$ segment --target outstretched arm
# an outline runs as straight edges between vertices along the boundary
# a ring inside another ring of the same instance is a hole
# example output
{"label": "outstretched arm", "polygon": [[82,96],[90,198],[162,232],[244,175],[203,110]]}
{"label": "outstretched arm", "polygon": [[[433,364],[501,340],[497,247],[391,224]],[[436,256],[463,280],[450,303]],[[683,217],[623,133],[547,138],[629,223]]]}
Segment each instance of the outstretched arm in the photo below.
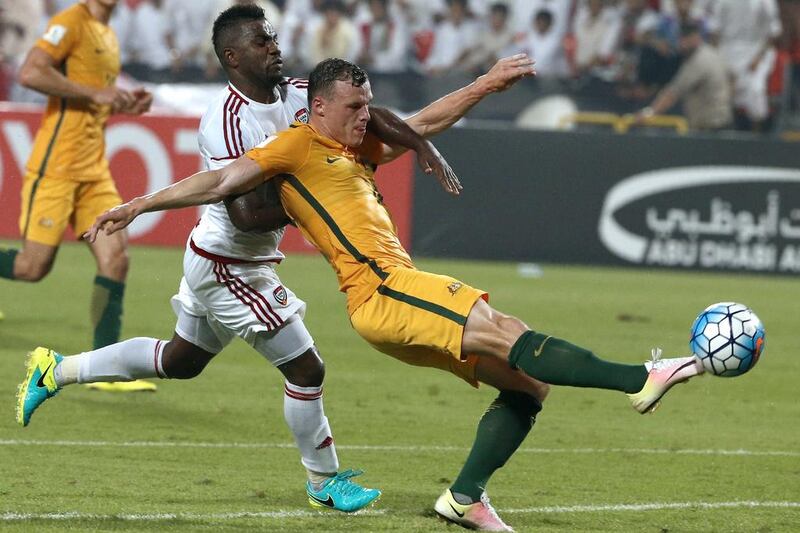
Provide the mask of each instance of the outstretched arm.
{"label": "outstretched arm", "polygon": [[406,120],[412,128],[426,138],[434,135],[452,126],[479,102],[489,94],[505,91],[521,79],[535,75],[534,60],[523,53],[500,59],[495,64],[487,73],[477,78],[474,82],[439,99],[430,104]]}
{"label": "outstretched arm", "polygon": [[83,236],[90,242],[94,242],[99,231],[104,230],[106,234],[111,234],[126,227],[139,215],[143,213],[219,202],[228,195],[242,193],[253,188],[264,180],[264,173],[258,163],[246,156],[243,156],[222,169],[199,172],[165,188],[145,196],[135,198],[100,215],[92,226]]}

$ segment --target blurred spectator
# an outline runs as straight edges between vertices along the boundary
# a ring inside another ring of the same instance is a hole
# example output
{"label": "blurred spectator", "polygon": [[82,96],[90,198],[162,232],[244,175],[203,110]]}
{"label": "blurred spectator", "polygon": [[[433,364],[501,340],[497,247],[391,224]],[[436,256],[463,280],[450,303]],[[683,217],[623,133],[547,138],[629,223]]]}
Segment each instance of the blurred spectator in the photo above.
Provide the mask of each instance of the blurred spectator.
{"label": "blurred spectator", "polygon": [[679,101],[683,100],[683,109],[690,128],[696,130],[711,130],[729,127],[732,122],[732,105],[731,92],[726,69],[718,50],[704,42],[700,24],[690,21],[681,26],[679,41],[679,51],[684,59],[674,78],[659,92],[651,106],[645,108],[637,114],[637,122],[642,123],[655,114],[661,114],[668,111]]}
{"label": "blurred spectator", "polygon": [[414,60],[421,64],[425,62],[430,54],[434,38],[435,17],[440,14],[445,13],[447,7],[444,0],[395,0],[399,11],[405,19],[410,35],[411,46]]}
{"label": "blurred spectator", "polygon": [[566,35],[569,30],[575,8],[575,0],[504,0],[509,6],[514,19],[515,31],[522,32],[527,32],[530,28],[530,24],[537,12],[544,10],[550,11],[552,17],[552,30],[554,34],[563,37]]}
{"label": "blurred spectator", "polygon": [[393,73],[402,72],[407,69],[407,57],[409,46],[409,33],[403,16],[394,7],[391,0],[367,0],[368,11],[364,18],[359,25],[363,44],[358,61],[358,64],[373,73]]}
{"label": "blurred spectator", "polygon": [[535,67],[537,74],[537,78],[564,78],[570,75],[563,44],[563,36],[556,33],[554,25],[552,12],[546,9],[542,9],[533,15],[530,29],[524,35],[524,49],[535,61]]}
{"label": "blurred spectator", "polygon": [[163,82],[170,81],[170,69],[172,62],[170,39],[170,28],[166,13],[163,6],[163,0],[144,0],[133,10],[126,38],[121,44],[126,51],[127,59],[123,69],[135,78],[155,82]]}
{"label": "blurred spectator", "polygon": [[[693,0],[691,8],[691,17],[694,19],[705,19],[710,15],[713,3],[717,0]],[[679,10],[677,5],[679,0],[660,0],[660,12],[665,15],[675,17]]]}
{"label": "blurred spectator", "polygon": [[530,23],[536,13],[544,9],[550,12],[553,17],[553,29],[555,33],[562,36],[566,35],[569,29],[574,7],[574,0],[505,0],[509,7],[515,26],[514,30],[521,33],[527,32],[530,28]]}
{"label": "blurred spectator", "polygon": [[617,12],[605,4],[604,0],[588,0],[584,5],[580,6],[577,12],[574,24],[575,42],[575,64],[576,74],[581,76],[586,74],[606,79],[610,76],[608,68],[614,57],[615,47],[618,40],[621,22]]}
{"label": "blurred spectator", "polygon": [[468,50],[463,62],[465,70],[485,72],[499,59],[523,50],[524,45],[515,43],[515,33],[510,22],[509,9],[507,3],[497,2],[490,6],[488,18],[483,24],[474,47]]}
{"label": "blurred spectator", "polygon": [[471,48],[476,45],[478,35],[480,31],[478,24],[468,16],[468,0],[448,0],[448,9],[446,18],[434,28],[434,40],[431,52],[424,65],[425,71],[430,75],[437,75],[445,73],[454,69],[463,70],[463,62]]}
{"label": "blurred spectator", "polygon": [[172,70],[178,79],[191,80],[201,79],[200,75],[205,64],[205,58],[203,52],[205,48],[205,41],[209,39],[207,32],[209,20],[214,21],[217,0],[165,0],[164,7],[169,29],[171,49]]}
{"label": "blurred spectator", "polygon": [[697,16],[697,12],[693,8],[694,0],[674,0],[672,13],[668,14],[662,13],[654,31],[645,33],[642,45],[638,78],[641,83],[652,88],[659,88],[673,78],[680,64],[679,42],[683,25],[695,22],[699,25],[704,39],[706,34],[702,16]]}
{"label": "blurred spectator", "polygon": [[42,22],[46,23],[47,19],[42,2],[38,0],[4,0],[0,6],[0,100],[11,99],[19,101],[29,101],[44,102],[45,98],[39,93],[22,87],[16,81],[16,74],[28,51],[43,32],[44,28]]}
{"label": "blurred spectator", "polygon": [[120,52],[120,61],[123,66],[130,62],[130,56],[127,44],[130,37],[130,32],[132,25],[133,12],[128,2],[120,1],[115,8],[109,21],[109,25],[113,30],[118,40]]}
{"label": "blurred spectator", "polygon": [[286,0],[283,12],[283,19],[279,31],[279,42],[284,62],[285,70],[298,66],[302,71],[306,68],[300,64],[305,60],[303,54],[309,40],[309,33],[308,28],[316,24],[321,17],[321,10],[322,0]]}
{"label": "blurred spectator", "polygon": [[649,78],[656,69],[649,63],[653,58],[647,54],[642,55],[642,50],[657,28],[659,21],[659,14],[650,8],[647,0],[625,0],[620,12],[621,22],[620,41],[618,47],[617,59],[619,67],[619,78],[622,82],[631,86],[632,90],[631,94],[634,98],[651,97],[653,92],[647,89],[658,81]]}
{"label": "blurred spectator", "polygon": [[309,40],[303,52],[305,67],[309,70],[322,60],[331,57],[336,57],[355,62],[361,47],[361,39],[355,26],[348,16],[345,4],[342,0],[324,0],[320,8],[322,16],[309,26]]}
{"label": "blurred spectator", "polygon": [[734,105],[741,110],[753,129],[760,130],[769,114],[769,106],[767,90],[767,81],[775,62],[775,47],[781,34],[781,24],[776,0],[716,0],[709,22],[710,29],[734,81]]}

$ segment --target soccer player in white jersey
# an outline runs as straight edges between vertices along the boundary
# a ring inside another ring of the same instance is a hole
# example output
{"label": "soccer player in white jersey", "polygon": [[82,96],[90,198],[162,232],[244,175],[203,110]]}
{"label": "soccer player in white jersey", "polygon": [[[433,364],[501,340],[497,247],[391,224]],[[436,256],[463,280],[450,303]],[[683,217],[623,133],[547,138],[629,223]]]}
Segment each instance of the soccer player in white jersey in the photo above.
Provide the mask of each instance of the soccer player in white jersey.
{"label": "soccer player in white jersey", "polygon": [[[356,485],[351,478],[358,473],[350,470],[340,473],[331,431],[322,404],[323,363],[302,320],[305,304],[281,283],[272,267],[284,257],[277,249],[285,222],[280,208],[273,211],[256,209],[268,199],[263,190],[229,201],[230,215],[224,203],[209,205],[190,237],[184,261],[184,278],[172,304],[178,315],[175,335],[170,342],[147,338],[131,339],[105,349],[65,357],[44,348],[35,349],[29,361],[29,372],[18,396],[18,421],[25,426],[36,407],[67,384],[152,377],[187,379],[197,376],[209,362],[235,335],[243,338],[285,374],[284,412],[309,475],[307,490],[310,503],[354,512],[375,500],[381,492]],[[215,22],[213,39],[217,53],[231,83],[213,100],[201,122],[199,145],[207,169],[221,168],[274,133],[308,117],[305,81],[281,77],[281,58],[274,33],[258,7],[243,4],[224,11]],[[478,82],[442,98],[408,121],[419,133],[430,136],[450,126],[486,95],[504,89],[533,72],[532,61],[523,54],[502,60]],[[230,218],[234,217],[239,227],[278,227],[271,232],[240,231]],[[386,116],[377,108],[374,116]]]}

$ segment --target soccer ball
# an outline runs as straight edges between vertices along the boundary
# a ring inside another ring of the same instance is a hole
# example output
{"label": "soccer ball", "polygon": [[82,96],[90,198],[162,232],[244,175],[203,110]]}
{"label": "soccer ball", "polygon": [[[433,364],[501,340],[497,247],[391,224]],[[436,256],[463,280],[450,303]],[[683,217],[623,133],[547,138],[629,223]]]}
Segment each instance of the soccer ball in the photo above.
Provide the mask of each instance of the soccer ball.
{"label": "soccer ball", "polygon": [[757,362],[763,350],[765,341],[765,332],[762,323],[752,310],[745,305],[731,302],[720,302],[707,307],[695,320],[691,328],[690,349],[702,362],[706,371],[717,376],[732,377],[740,375],[750,370]]}

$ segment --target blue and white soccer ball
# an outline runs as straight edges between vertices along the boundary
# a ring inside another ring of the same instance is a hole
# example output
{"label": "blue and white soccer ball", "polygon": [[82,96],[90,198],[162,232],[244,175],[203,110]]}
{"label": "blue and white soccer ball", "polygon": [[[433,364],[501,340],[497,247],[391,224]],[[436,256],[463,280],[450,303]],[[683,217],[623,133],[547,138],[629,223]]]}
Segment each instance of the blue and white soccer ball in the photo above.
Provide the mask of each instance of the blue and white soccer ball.
{"label": "blue and white soccer ball", "polygon": [[752,310],[745,305],[731,302],[722,302],[708,306],[695,320],[691,328],[690,349],[702,362],[706,371],[717,376],[732,377],[740,375],[750,370],[757,362],[764,348],[765,338],[765,330],[760,320]]}

